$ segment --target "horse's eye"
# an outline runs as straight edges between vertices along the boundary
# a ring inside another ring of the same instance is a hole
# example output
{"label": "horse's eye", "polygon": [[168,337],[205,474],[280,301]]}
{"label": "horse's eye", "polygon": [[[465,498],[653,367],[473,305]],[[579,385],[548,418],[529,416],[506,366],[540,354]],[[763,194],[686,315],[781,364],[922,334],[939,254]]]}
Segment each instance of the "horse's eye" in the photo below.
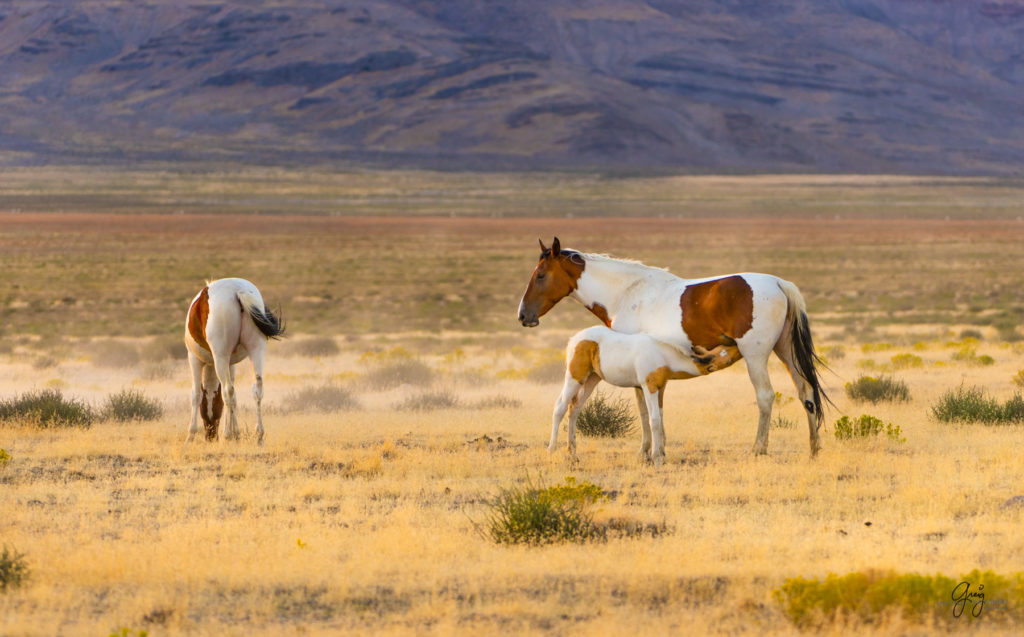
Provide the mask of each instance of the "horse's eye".
{"label": "horse's eye", "polygon": [[537,280],[539,281],[545,278],[546,274],[544,273],[538,273],[536,277]]}

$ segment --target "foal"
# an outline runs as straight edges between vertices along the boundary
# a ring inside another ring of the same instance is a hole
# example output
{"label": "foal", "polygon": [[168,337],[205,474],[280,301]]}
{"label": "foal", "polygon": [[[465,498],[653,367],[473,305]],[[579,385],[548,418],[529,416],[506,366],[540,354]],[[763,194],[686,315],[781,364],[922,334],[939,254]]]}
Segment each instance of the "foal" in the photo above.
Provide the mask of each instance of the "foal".
{"label": "foal", "polygon": [[648,461],[653,459],[656,465],[663,461],[665,436],[662,415],[663,397],[667,381],[705,375],[739,360],[734,347],[722,346],[688,356],[676,347],[660,342],[645,334],[627,334],[616,332],[605,326],[595,326],[580,331],[569,340],[566,352],[567,365],[563,390],[555,404],[549,453],[556,449],[559,426],[567,410],[569,411],[568,448],[571,458],[576,459],[576,422],[583,406],[597,384],[603,380],[615,386],[636,388],[641,413],[642,433],[641,457]]}

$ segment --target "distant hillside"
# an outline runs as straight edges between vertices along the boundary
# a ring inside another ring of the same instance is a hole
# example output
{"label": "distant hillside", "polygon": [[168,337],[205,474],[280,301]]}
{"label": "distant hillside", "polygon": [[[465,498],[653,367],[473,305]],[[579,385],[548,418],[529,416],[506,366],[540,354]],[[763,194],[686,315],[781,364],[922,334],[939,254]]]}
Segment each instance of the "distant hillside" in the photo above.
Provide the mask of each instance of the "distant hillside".
{"label": "distant hillside", "polygon": [[497,169],[586,169],[710,171],[807,171],[1020,174],[1024,158],[1024,1],[940,0],[592,0],[376,0],[360,1],[0,0],[0,164],[226,161],[250,163],[338,162],[411,167]]}

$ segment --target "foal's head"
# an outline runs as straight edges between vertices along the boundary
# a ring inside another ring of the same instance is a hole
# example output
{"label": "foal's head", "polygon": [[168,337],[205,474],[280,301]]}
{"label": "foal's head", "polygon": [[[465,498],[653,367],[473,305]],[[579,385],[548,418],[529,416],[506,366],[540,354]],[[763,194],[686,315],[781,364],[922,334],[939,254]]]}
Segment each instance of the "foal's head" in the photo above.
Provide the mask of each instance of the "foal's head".
{"label": "foal's head", "polygon": [[541,251],[540,260],[533,273],[519,307],[518,319],[523,326],[532,327],[539,325],[539,318],[545,314],[556,304],[576,289],[578,280],[585,267],[585,261],[579,253],[569,250],[561,250],[559,239],[555,236],[552,246],[548,248],[539,240]]}

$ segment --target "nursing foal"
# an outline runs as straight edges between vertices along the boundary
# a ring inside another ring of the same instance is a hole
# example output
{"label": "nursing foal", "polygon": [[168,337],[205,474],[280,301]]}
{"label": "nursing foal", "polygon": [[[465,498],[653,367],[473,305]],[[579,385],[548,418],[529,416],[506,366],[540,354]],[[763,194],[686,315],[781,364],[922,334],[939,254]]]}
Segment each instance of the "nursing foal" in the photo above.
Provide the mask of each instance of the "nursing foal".
{"label": "nursing foal", "polygon": [[[644,400],[638,402],[641,412],[642,434],[641,457],[649,462],[652,458],[652,448],[663,450],[665,438],[662,414],[664,391],[668,380],[696,377],[726,367],[741,358],[736,347],[724,346],[703,350],[691,357],[672,346],[656,340],[645,334],[623,334],[602,325],[581,330],[569,340],[566,352],[566,370],[563,390],[555,404],[549,452],[556,450],[558,430],[567,410],[569,411],[568,450],[571,457],[576,458],[576,422],[583,406],[601,379],[617,387],[633,387]],[[664,453],[654,455],[654,462],[660,465]]]}

